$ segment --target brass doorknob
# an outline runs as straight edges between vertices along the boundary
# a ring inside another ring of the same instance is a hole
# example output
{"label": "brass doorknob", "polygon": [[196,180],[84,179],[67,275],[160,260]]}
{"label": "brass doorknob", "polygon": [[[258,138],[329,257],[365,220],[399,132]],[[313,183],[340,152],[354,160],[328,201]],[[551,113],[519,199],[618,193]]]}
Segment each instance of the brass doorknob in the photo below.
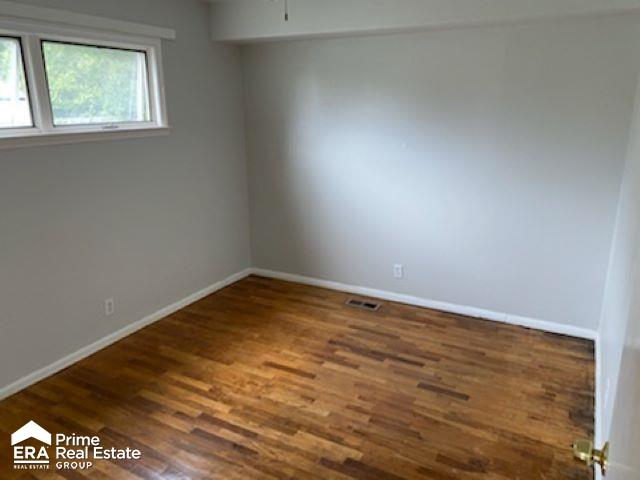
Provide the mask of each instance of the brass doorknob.
{"label": "brass doorknob", "polygon": [[573,445],[574,456],[588,466],[592,466],[594,463],[600,466],[603,476],[606,474],[609,464],[609,442],[606,442],[602,450],[594,449],[593,442],[590,440],[581,439],[576,441]]}

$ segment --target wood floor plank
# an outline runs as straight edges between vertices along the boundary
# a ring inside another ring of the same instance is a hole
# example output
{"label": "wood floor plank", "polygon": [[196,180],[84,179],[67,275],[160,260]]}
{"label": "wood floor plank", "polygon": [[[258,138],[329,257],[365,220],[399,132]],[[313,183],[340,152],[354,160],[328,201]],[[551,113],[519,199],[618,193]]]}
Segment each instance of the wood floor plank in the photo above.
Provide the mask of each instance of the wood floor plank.
{"label": "wood floor plank", "polygon": [[589,341],[389,302],[373,313],[344,305],[349,294],[252,276],[200,301],[120,341],[60,373],[0,402],[0,433],[7,446],[10,433],[32,419],[51,432],[100,436],[105,446],[139,448],[143,454],[141,460],[99,461],[90,471],[13,471],[10,448],[0,448],[0,478],[145,478],[288,479],[292,478],[351,479],[493,479],[593,479],[593,472],[573,460],[570,445],[576,437],[593,437],[594,385],[594,344]]}

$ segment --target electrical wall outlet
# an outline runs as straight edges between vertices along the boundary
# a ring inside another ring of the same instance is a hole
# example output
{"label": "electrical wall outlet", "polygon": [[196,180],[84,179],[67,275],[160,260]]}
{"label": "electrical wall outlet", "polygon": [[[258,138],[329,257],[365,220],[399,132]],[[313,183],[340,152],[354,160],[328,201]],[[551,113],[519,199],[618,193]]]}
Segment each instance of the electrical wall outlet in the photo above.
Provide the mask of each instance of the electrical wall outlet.
{"label": "electrical wall outlet", "polygon": [[395,264],[393,269],[394,277],[394,278],[398,279],[402,279],[404,276],[404,266],[401,264]]}
{"label": "electrical wall outlet", "polygon": [[104,302],[104,307],[105,315],[108,316],[112,316],[115,312],[115,303],[113,299],[106,299]]}

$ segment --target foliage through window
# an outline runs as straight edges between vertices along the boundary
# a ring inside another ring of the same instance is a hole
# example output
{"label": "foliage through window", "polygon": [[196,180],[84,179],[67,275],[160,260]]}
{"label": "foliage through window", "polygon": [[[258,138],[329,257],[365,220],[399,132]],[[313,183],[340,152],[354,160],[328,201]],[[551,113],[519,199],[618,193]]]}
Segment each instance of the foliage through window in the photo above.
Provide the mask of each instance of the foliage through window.
{"label": "foliage through window", "polygon": [[47,41],[43,41],[42,46],[54,125],[110,124],[132,122],[145,122],[150,120],[146,56],[145,52]]}
{"label": "foliage through window", "polygon": [[0,129],[16,128],[32,126],[32,120],[20,40],[15,38],[7,37],[0,37]]}

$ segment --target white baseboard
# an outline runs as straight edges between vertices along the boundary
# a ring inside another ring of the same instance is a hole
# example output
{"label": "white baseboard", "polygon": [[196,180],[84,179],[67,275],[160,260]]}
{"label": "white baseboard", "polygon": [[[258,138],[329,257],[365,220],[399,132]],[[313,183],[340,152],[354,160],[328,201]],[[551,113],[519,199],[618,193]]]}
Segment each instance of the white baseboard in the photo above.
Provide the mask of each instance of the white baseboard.
{"label": "white baseboard", "polygon": [[166,317],[187,306],[252,274],[252,269],[245,269],[207,287],[144,318],[126,326],[117,331],[102,338],[93,343],[62,358],[51,364],[33,372],[22,378],[0,389],[0,400],[16,393],[56,373],[122,339],[151,324]]}
{"label": "white baseboard", "polygon": [[422,307],[478,318],[496,321],[502,323],[517,325],[529,328],[596,341],[598,335],[597,331],[570,325],[535,319],[477,308],[432,300],[414,296],[347,284],[310,277],[258,268],[252,268],[252,273],[256,275],[334,290]]}

